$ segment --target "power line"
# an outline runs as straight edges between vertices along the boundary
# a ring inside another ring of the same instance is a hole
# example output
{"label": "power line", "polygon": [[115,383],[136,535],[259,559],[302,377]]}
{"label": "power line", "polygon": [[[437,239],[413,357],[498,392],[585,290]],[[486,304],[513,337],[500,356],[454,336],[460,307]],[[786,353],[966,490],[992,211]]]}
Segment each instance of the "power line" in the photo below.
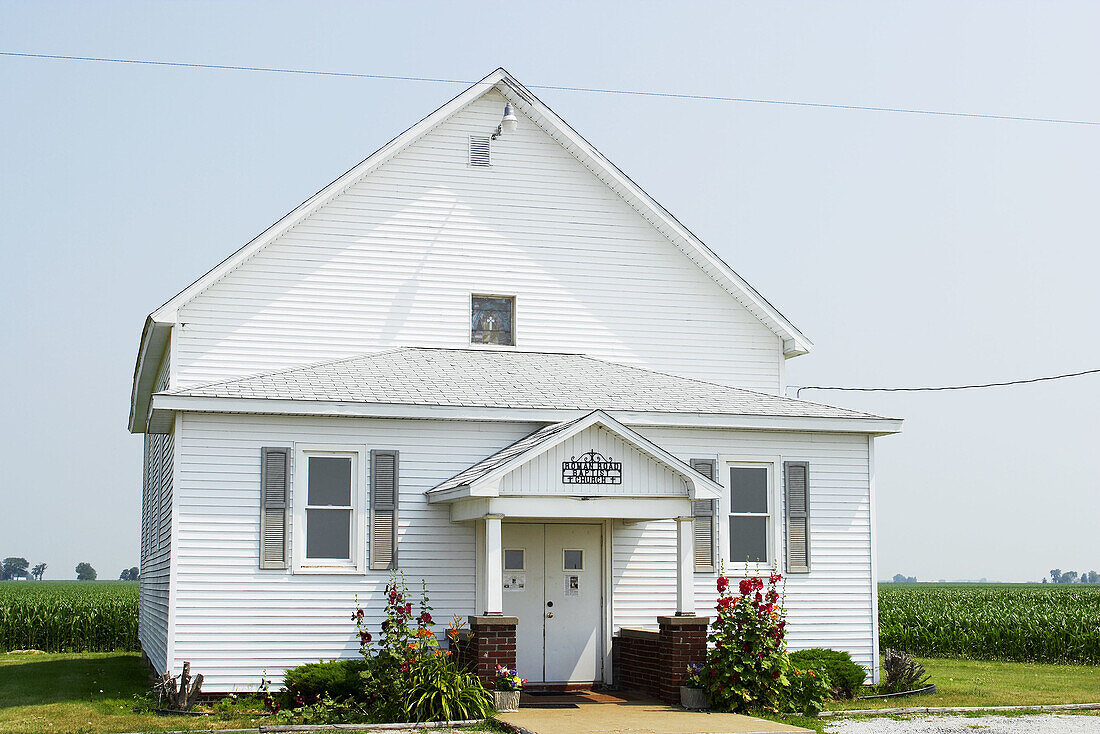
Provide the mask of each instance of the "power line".
{"label": "power line", "polygon": [[[951,111],[895,107],[812,102],[671,92],[541,84],[525,85],[532,89],[690,100],[757,104],[862,111],[884,112],[916,115],[1092,126],[1100,126],[1100,121]],[[20,52],[0,51],[0,56],[27,58],[124,64],[218,70],[244,71],[317,76],[471,85],[477,81],[437,77],[412,76],[255,66],[183,62]]]}
{"label": "power line", "polygon": [[869,392],[920,392],[943,391],[978,389],[1035,383],[1075,377],[1092,374],[1100,373],[1100,368],[1076,372],[1042,377],[990,383],[947,386],[923,387],[851,387],[829,386],[806,386],[798,387],[794,396],[799,397],[801,391],[806,389]]}

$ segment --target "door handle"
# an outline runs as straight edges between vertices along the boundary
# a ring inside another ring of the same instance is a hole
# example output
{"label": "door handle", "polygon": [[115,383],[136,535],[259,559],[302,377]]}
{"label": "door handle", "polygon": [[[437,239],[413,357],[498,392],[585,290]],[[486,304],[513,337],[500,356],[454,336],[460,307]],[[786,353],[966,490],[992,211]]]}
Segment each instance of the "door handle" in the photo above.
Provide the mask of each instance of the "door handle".
{"label": "door handle", "polygon": [[546,618],[552,618],[554,617],[554,613],[552,612],[548,612],[546,616],[548,617]]}

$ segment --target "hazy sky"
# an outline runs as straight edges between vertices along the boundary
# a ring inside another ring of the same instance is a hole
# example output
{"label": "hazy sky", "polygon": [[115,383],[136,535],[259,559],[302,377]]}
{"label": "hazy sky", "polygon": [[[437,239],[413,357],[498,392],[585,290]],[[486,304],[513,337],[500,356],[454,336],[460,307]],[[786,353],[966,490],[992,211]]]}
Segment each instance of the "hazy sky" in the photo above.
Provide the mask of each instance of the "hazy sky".
{"label": "hazy sky", "polygon": [[[49,563],[47,578],[72,578],[76,562],[87,560],[109,579],[138,561],[142,440],[125,432],[130,385],[144,315],[317,190],[461,89],[455,85],[0,58],[0,252],[3,258],[1,299],[0,553]],[[817,343],[813,354],[787,362],[791,384],[928,385],[1007,379],[1099,367],[1100,126],[1078,126],[537,90],[542,98],[739,271]],[[318,69],[476,80],[502,64],[526,84],[564,85],[1100,120],[1100,3],[899,3],[496,3],[0,3],[0,50]],[[1057,383],[970,393],[859,396],[807,392],[802,396],[906,418],[905,433],[878,441],[879,577],[1038,579],[1050,569],[1100,569],[1100,468],[1096,429],[1100,376]]]}

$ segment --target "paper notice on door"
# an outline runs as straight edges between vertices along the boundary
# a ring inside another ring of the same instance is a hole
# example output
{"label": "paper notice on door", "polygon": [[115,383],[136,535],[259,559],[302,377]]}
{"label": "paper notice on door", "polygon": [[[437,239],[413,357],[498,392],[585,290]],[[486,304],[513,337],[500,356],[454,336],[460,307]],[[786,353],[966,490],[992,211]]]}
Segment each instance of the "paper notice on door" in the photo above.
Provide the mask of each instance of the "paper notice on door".
{"label": "paper notice on door", "polygon": [[520,591],[524,590],[526,581],[525,575],[516,575],[504,575],[503,591]]}
{"label": "paper notice on door", "polygon": [[564,579],[564,595],[567,597],[574,597],[579,596],[579,585],[580,575],[566,575]]}

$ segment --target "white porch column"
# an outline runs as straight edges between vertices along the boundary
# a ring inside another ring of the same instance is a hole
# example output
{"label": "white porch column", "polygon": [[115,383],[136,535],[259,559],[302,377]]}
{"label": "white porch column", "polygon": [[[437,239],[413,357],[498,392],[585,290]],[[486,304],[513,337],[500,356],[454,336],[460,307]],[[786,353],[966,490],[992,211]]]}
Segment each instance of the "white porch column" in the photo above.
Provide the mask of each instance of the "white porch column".
{"label": "white porch column", "polygon": [[694,581],[694,517],[677,517],[677,579],[676,616],[695,616]]}
{"label": "white porch column", "polygon": [[502,526],[502,515],[486,515],[484,519],[484,566],[482,578],[477,581],[483,586],[483,597],[486,601],[485,615],[503,615]]}

